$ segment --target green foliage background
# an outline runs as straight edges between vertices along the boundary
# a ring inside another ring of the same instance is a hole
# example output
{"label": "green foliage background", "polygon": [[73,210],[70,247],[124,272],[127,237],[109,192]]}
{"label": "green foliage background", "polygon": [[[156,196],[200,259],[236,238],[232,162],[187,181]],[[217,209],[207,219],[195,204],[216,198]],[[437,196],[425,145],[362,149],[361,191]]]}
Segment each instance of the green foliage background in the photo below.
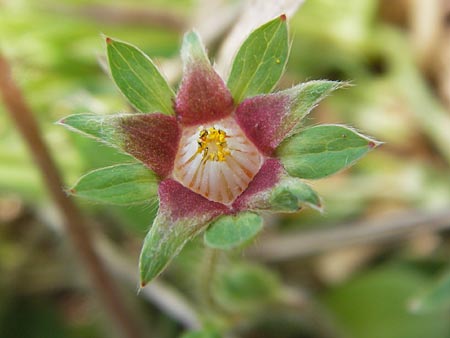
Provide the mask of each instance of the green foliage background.
{"label": "green foliage background", "polygon": [[[387,142],[351,169],[332,177],[311,183],[325,201],[325,214],[308,209],[299,214],[267,219],[269,225],[254,245],[263,247],[266,237],[320,229],[332,230],[336,225],[382,217],[380,222],[419,210],[430,214],[447,209],[450,204],[449,166],[450,162],[450,123],[448,83],[450,79],[446,22],[437,24],[442,39],[435,42],[435,52],[423,61],[411,21],[415,17],[410,4],[401,1],[351,0],[345,1],[307,0],[290,22],[290,32],[293,40],[288,66],[279,88],[287,88],[297,82],[315,79],[349,80],[354,86],[337,92],[313,112],[308,123],[345,123]],[[448,268],[449,252],[448,234],[435,232],[425,226],[420,233],[403,233],[400,240],[378,243],[362,242],[357,245],[267,263],[262,257],[233,250],[229,255],[205,252],[201,239],[189,244],[161,279],[191,301],[207,331],[190,337],[216,337],[226,333],[234,337],[308,337],[395,338],[450,337],[448,310],[449,286],[437,283],[441,297],[434,297],[432,284]],[[106,54],[102,33],[135,44],[162,65],[168,59],[177,58],[183,30],[169,21],[123,22],[128,11],[174,16],[188,28],[200,1],[122,1],[10,1],[0,3],[0,50],[11,60],[15,77],[23,89],[68,186],[86,171],[130,160],[125,155],[56,126],[54,122],[67,115],[89,111],[101,113],[131,111],[112,82],[99,66],[99,60]],[[74,266],[74,259],[66,241],[53,229],[59,222],[24,144],[0,104],[0,331],[2,337],[102,337],[114,334],[87,290],[85,279]],[[132,270],[138,259],[139,249],[157,206],[106,206],[80,202],[83,209],[96,223],[96,227],[128,261]],[[137,317],[153,337],[177,337],[187,330],[180,322],[142,297],[136,297],[135,285],[123,283]],[[121,9],[118,17],[107,15],[109,9]],[[423,308],[413,313],[411,303]],[[212,275],[209,268],[212,262],[217,264]],[[217,41],[210,49],[213,55],[217,50]]]}

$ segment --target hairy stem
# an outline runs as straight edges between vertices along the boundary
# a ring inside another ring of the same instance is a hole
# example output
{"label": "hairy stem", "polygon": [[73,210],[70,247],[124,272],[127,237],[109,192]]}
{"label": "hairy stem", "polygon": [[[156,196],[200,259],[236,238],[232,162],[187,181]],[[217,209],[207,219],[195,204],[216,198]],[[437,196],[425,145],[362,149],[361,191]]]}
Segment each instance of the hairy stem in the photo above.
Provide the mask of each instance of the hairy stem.
{"label": "hairy stem", "polygon": [[216,272],[218,257],[218,250],[209,248],[205,248],[205,254],[200,284],[200,292],[202,292],[202,297],[204,301],[206,306],[211,310],[214,306],[214,300],[212,296],[212,285]]}

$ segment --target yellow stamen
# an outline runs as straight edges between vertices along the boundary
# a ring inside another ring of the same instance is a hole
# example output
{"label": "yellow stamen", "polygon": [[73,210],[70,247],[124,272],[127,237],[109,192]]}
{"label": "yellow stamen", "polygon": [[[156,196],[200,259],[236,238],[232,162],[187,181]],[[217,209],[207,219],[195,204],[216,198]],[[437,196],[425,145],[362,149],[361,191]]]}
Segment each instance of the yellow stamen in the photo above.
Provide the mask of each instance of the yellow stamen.
{"label": "yellow stamen", "polygon": [[209,161],[207,160],[223,162],[230,153],[230,151],[228,148],[226,140],[227,136],[224,130],[218,129],[211,127],[207,129],[200,129],[199,133],[197,154],[201,154],[204,161]]}

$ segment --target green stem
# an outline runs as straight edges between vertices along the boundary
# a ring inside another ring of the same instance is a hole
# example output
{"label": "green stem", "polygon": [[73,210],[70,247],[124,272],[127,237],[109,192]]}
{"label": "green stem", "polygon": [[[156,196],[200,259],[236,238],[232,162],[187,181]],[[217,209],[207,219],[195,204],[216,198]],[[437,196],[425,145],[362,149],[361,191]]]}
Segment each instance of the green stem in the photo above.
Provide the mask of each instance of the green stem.
{"label": "green stem", "polygon": [[219,256],[218,250],[209,248],[206,248],[205,252],[203,269],[202,270],[200,285],[200,289],[201,295],[206,307],[209,309],[211,309],[216,305],[212,296],[212,286],[217,269],[217,264]]}

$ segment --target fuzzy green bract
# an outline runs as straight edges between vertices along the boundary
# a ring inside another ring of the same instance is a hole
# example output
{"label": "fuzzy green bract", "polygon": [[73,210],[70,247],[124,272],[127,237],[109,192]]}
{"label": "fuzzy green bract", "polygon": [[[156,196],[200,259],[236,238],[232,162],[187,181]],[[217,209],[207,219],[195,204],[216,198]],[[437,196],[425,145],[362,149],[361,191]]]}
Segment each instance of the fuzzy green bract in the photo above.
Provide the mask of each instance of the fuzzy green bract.
{"label": "fuzzy green bract", "polygon": [[[144,242],[139,262],[142,287],[159,275],[189,240],[206,230],[204,237],[204,244],[217,249],[231,249],[243,246],[251,241],[261,229],[263,224],[262,212],[296,212],[307,206],[322,211],[322,202],[319,196],[303,179],[316,179],[335,173],[351,165],[369,151],[380,144],[348,127],[337,125],[322,125],[306,128],[301,122],[317,104],[333,91],[346,85],[340,82],[324,80],[311,81],[272,93],[285,68],[289,49],[286,17],[282,15],[260,27],[250,34],[237,53],[228,80],[222,79],[211,64],[200,36],[194,31],[185,34],[182,47],[183,76],[176,95],[167,83],[151,59],[134,46],[111,38],[106,38],[108,59],[112,77],[120,91],[139,112],[103,115],[90,112],[69,116],[59,121],[60,125],[101,142],[133,157],[137,161],[95,170],[81,177],[69,191],[74,195],[96,202],[124,205],[140,203],[159,204],[158,212]],[[219,126],[224,122],[228,130],[240,130],[238,145],[243,148],[225,152],[222,160],[207,157],[196,149],[200,130]],[[225,279],[232,288],[235,282],[244,292],[251,291],[259,270],[249,273],[239,268]],[[186,173],[197,173],[189,181],[179,180],[174,173],[174,166],[189,166],[194,164],[198,166]],[[248,160],[249,149],[253,150],[253,171],[235,165]],[[208,161],[217,161],[215,170],[198,169]],[[207,193],[198,194],[200,186],[214,193],[214,198]],[[248,175],[243,186],[238,175]],[[261,288],[265,294],[270,285]],[[193,149],[193,155],[185,155]]]}

